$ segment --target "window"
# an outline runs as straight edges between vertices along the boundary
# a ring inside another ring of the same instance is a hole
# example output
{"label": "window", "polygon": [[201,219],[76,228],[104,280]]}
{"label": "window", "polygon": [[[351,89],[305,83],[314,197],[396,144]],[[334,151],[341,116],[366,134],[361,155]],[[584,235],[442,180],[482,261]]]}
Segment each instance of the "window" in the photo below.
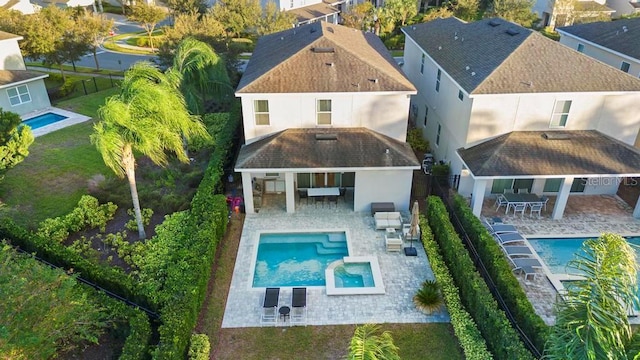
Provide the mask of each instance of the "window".
{"label": "window", "polygon": [[437,76],[436,85],[435,90],[436,88],[436,92],[439,92],[440,86],[441,75],[441,71],[439,68],[437,71]]}
{"label": "window", "polygon": [[256,125],[270,125],[269,110],[268,100],[254,100],[254,107],[255,119]]}
{"label": "window", "polygon": [[280,174],[278,173],[271,173],[268,172],[264,174],[266,175],[264,176],[269,177],[279,177]]}
{"label": "window", "polygon": [[331,100],[317,100],[317,125],[331,125]]}
{"label": "window", "polygon": [[429,109],[428,106],[425,106],[425,113],[423,122],[423,126],[425,127],[427,126],[428,114]]}
{"label": "window", "polygon": [[31,100],[30,94],[27,85],[23,85],[7,89],[7,93],[9,98],[10,104],[13,106],[21,105],[21,104],[30,102]]}
{"label": "window", "polygon": [[628,73],[630,68],[630,64],[624,61],[622,61],[620,69],[625,72]]}
{"label": "window", "polygon": [[491,192],[493,194],[503,194],[505,189],[513,189],[513,183],[514,179],[494,179],[492,183],[492,187]]}
{"label": "window", "polygon": [[548,192],[559,192],[561,186],[563,181],[563,179],[559,178],[551,178],[545,180],[544,189],[543,187],[543,192],[547,193]]}
{"label": "window", "polygon": [[436,146],[439,146],[440,142],[441,129],[441,125],[439,124],[438,123],[436,138]]}
{"label": "window", "polygon": [[573,182],[571,187],[570,192],[584,192],[586,184],[588,180],[587,178],[575,178]]}
{"label": "window", "polygon": [[564,100],[562,101],[556,101],[554,108],[550,125],[551,128],[556,127],[565,127],[567,122],[568,117],[572,101],[568,100]]}
{"label": "window", "polygon": [[464,99],[464,95],[462,91],[460,89],[458,95],[459,100],[463,101]]}
{"label": "window", "polygon": [[425,54],[422,54],[421,61],[420,73],[423,74],[424,72],[425,56]]}
{"label": "window", "polygon": [[584,45],[582,44],[578,44],[577,49],[577,51],[582,53],[583,51],[584,53]]}

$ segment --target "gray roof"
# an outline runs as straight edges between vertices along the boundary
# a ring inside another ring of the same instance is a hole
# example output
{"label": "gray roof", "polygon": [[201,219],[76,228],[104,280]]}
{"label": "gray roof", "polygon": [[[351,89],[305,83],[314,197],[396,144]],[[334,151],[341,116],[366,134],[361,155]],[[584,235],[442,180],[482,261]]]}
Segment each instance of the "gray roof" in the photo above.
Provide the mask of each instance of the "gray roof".
{"label": "gray roof", "polygon": [[328,3],[321,2],[319,3],[294,9],[288,10],[287,11],[294,14],[296,17],[297,21],[302,22],[320,18],[332,14],[338,14],[340,10]]}
{"label": "gray roof", "polygon": [[[549,175],[593,175],[640,174],[640,150],[594,130],[580,130],[578,131],[516,131],[502,135],[466,149],[457,149],[458,153],[474,176],[495,177]],[[558,139],[544,138],[545,132]]]}
{"label": "gray roof", "polygon": [[537,33],[505,20],[496,18],[467,23],[455,18],[445,18],[403,28],[403,32],[417,43],[447,73],[468,93],[475,94],[571,92],[634,91],[640,91],[640,80],[547,38]]}
{"label": "gray roof", "polygon": [[385,91],[416,92],[415,87],[405,76],[379,38],[373,34],[325,22],[317,22],[265,36],[260,38],[238,86],[237,93],[304,93],[327,92],[378,92]]}
{"label": "gray roof", "polygon": [[0,87],[2,87],[15,83],[39,78],[48,77],[48,74],[43,73],[34,71],[22,70],[0,70]]}
{"label": "gray roof", "polygon": [[412,167],[417,169],[420,165],[413,151],[409,145],[366,128],[302,128],[300,129],[289,129],[273,134],[253,143],[241,147],[236,163],[235,169],[295,169],[328,168]]}
{"label": "gray roof", "polygon": [[640,60],[640,18],[634,18],[605,22],[597,22],[589,23],[557,28],[562,31],[577,37],[634,58]]}

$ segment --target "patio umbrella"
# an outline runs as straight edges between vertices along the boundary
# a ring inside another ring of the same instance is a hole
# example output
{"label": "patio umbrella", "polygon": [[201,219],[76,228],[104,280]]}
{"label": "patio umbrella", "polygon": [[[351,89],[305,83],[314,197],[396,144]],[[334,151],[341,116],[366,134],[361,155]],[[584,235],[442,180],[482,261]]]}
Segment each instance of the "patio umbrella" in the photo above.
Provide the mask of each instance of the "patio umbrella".
{"label": "patio umbrella", "polygon": [[412,208],[411,217],[411,221],[410,228],[408,234],[410,237],[411,244],[409,248],[405,248],[405,256],[417,256],[417,252],[415,248],[413,248],[413,239],[419,235],[419,228],[418,224],[419,220],[419,206],[418,201],[415,201]]}

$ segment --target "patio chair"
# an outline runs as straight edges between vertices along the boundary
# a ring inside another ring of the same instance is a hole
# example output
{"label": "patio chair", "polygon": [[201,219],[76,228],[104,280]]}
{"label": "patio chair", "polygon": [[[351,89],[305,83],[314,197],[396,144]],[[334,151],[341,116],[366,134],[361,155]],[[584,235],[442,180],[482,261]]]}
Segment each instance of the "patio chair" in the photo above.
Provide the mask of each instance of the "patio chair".
{"label": "patio chair", "polygon": [[505,246],[501,246],[501,247],[506,254],[506,255],[510,257],[513,256],[529,256],[533,255],[532,251],[531,250],[528,246],[506,245]]}
{"label": "patio chair", "polygon": [[496,204],[495,202],[496,207],[496,211],[502,206],[507,206],[508,202],[508,200],[502,195],[504,194],[499,194],[496,198]]}
{"label": "patio chair", "polygon": [[307,190],[298,190],[298,193],[300,201],[304,198],[307,203],[308,205],[308,194]]}
{"label": "patio chair", "polygon": [[544,205],[544,203],[540,202],[542,203],[534,203],[530,204],[530,216],[533,216],[533,213],[537,213],[539,219],[541,216],[541,212]]}
{"label": "patio chair", "polygon": [[345,188],[339,188],[339,197],[342,198],[343,201],[346,202],[346,193],[347,189]]}
{"label": "patio chair", "polygon": [[498,244],[505,245],[510,243],[519,242],[525,242],[526,240],[521,234],[516,232],[516,233],[510,232],[512,233],[494,234],[493,234],[495,239],[500,243]]}
{"label": "patio chair", "polygon": [[512,194],[514,193],[514,189],[510,188],[506,189],[504,189],[503,193],[506,194]]}
{"label": "patio chair", "polygon": [[306,325],[307,321],[307,315],[306,298],[307,300],[306,292],[306,288],[293,288],[292,293],[292,311],[290,317],[290,325]]}
{"label": "patio chair", "polygon": [[546,212],[547,208],[547,204],[549,200],[548,196],[544,195],[542,196],[540,197],[542,198],[540,198],[544,206],[544,209]]}
{"label": "patio chair", "polygon": [[324,196],[314,196],[314,202],[317,209],[318,204],[322,204],[324,207]]}
{"label": "patio chair", "polygon": [[527,188],[520,188],[522,189],[518,189],[518,194],[527,194],[529,193],[529,189]]}
{"label": "patio chair", "polygon": [[526,203],[514,203],[516,204],[511,204],[511,208],[512,208],[514,212],[514,216],[519,212],[521,213],[521,217],[523,216],[526,209]]}
{"label": "patio chair", "polygon": [[339,197],[335,196],[327,196],[327,198],[329,205],[332,203],[334,203],[337,209],[337,198]]}
{"label": "patio chair", "polygon": [[264,297],[262,313],[260,321],[261,325],[276,325],[279,315],[278,310],[279,296],[280,288],[266,288]]}

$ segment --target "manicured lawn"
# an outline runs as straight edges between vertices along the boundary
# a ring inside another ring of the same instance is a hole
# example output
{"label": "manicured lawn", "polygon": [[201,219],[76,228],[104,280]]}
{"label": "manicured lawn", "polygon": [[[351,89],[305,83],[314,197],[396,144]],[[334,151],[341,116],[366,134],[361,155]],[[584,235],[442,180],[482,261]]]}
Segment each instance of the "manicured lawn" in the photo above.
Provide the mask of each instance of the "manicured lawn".
{"label": "manicured lawn", "polygon": [[[93,130],[93,121],[88,121],[37,138],[31,146],[29,156],[21,163],[9,171],[0,183],[0,202],[8,205],[4,209],[20,224],[34,226],[46,218],[59,216],[67,213],[74,208],[81,196],[87,193],[88,181],[96,174],[110,174],[111,170],[106,168],[99,153],[88,139]],[[85,115],[94,117],[98,107],[103,104],[106,96],[113,94],[116,89],[106,91],[60,103],[60,108],[67,108]]]}
{"label": "manicured lawn", "polygon": [[[215,267],[209,287],[210,294],[201,312],[197,332],[209,335],[213,355],[212,359],[342,359],[347,353],[348,346],[356,325],[327,326],[244,328],[224,329],[220,328],[223,316],[243,223],[243,215],[233,214],[227,233],[218,251]],[[407,360],[416,359],[449,360],[464,359],[450,324],[381,324],[381,329],[391,331],[395,343],[400,349],[400,358]]]}

